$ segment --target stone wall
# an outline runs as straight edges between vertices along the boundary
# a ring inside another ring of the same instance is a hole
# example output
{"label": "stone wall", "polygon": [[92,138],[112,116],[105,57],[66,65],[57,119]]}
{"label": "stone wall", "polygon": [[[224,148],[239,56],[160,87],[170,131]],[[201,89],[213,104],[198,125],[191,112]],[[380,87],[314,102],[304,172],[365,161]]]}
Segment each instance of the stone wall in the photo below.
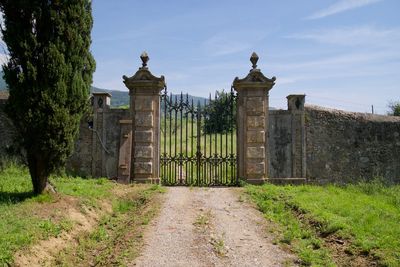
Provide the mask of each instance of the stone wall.
{"label": "stone wall", "polygon": [[118,165],[120,142],[120,136],[121,130],[120,121],[126,118],[129,118],[129,110],[125,109],[110,109],[103,112],[103,111],[93,114],[93,126],[89,129],[88,120],[86,117],[81,121],[80,128],[80,133],[75,145],[75,152],[70,158],[67,164],[67,169],[70,173],[81,176],[106,177],[113,178],[118,176]]}
{"label": "stone wall", "polygon": [[72,175],[76,175],[84,177],[91,176],[92,148],[92,133],[89,129],[87,119],[83,118],[80,124],[79,131],[79,135],[76,141],[74,149],[73,155],[68,159],[66,168],[67,168],[68,173]]}
{"label": "stone wall", "polygon": [[[268,140],[268,178],[283,178],[306,177],[308,181],[318,183],[343,183],[355,181],[361,178],[366,179],[372,179],[376,177],[383,177],[386,181],[400,183],[400,118],[396,117],[347,112],[310,106],[295,108],[289,104],[288,110],[269,110]],[[111,178],[129,176],[129,171],[131,144],[131,115],[129,110],[104,108],[100,109],[94,107],[93,117],[82,119],[79,136],[76,142],[74,153],[68,161],[67,168],[70,173],[82,176],[103,177]],[[4,105],[0,105],[0,157],[7,156],[6,152],[15,147],[14,141],[16,134],[14,126],[3,110]],[[93,125],[89,129],[88,121],[93,120]],[[293,102],[299,95],[292,98]]]}
{"label": "stone wall", "polygon": [[269,163],[269,178],[283,178],[292,177],[292,163],[291,165],[292,157],[292,126],[291,128],[292,117],[291,113],[287,110],[270,110],[269,115],[269,137],[268,142],[269,152],[268,154],[270,158]]}
{"label": "stone wall", "polygon": [[321,183],[332,182],[342,183],[354,181],[361,178],[366,179],[372,179],[377,176],[382,177],[387,181],[400,183],[400,117],[385,116],[360,113],[354,113],[328,109],[312,106],[307,106],[305,112],[306,144],[307,177],[309,181]]}

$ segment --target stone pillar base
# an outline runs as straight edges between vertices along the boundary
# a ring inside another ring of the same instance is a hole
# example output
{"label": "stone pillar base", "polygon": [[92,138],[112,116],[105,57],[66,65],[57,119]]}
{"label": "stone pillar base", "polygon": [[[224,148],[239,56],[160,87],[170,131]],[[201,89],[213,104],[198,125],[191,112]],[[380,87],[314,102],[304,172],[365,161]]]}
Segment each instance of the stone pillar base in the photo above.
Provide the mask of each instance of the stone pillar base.
{"label": "stone pillar base", "polygon": [[296,185],[307,184],[307,179],[305,178],[270,178],[267,182],[272,184],[279,185]]}
{"label": "stone pillar base", "polygon": [[136,178],[134,181],[134,183],[145,184],[159,184],[161,183],[161,179],[159,178]]}
{"label": "stone pillar base", "polygon": [[117,182],[123,184],[129,184],[130,180],[129,176],[127,177],[119,177],[117,178]]}
{"label": "stone pillar base", "polygon": [[253,185],[261,185],[267,182],[268,182],[268,178],[260,178],[256,179],[247,179],[246,182]]}

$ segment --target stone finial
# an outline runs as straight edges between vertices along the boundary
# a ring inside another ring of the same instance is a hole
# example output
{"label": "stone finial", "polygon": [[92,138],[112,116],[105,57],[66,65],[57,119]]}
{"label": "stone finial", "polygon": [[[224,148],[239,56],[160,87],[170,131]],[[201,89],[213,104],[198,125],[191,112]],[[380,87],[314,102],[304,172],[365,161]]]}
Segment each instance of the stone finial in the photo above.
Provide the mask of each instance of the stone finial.
{"label": "stone finial", "polygon": [[142,61],[142,66],[143,68],[147,67],[147,62],[149,61],[149,57],[147,53],[147,52],[144,51],[141,55],[140,57]]}
{"label": "stone finial", "polygon": [[142,67],[139,67],[138,71],[131,77],[126,77],[128,76],[123,75],[123,81],[126,86],[130,91],[134,89],[135,88],[144,88],[142,87],[151,88],[164,89],[166,85],[165,86],[165,81],[164,76],[158,77],[157,77],[152,74],[147,66],[147,63],[149,59],[148,53],[144,51],[141,55],[140,58],[142,61]]}
{"label": "stone finial", "polygon": [[257,69],[257,63],[259,58],[257,54],[253,52],[250,58],[250,60],[252,64],[252,68],[246,77],[242,79],[240,79],[236,77],[232,85],[235,89],[236,90],[243,88],[255,87],[260,88],[265,88],[268,90],[272,89],[275,83],[276,77],[268,78],[262,73],[260,69]]}
{"label": "stone finial", "polygon": [[259,57],[258,56],[255,52],[253,52],[250,58],[250,60],[252,64],[252,68],[255,69],[256,69],[257,65],[256,65],[258,61]]}

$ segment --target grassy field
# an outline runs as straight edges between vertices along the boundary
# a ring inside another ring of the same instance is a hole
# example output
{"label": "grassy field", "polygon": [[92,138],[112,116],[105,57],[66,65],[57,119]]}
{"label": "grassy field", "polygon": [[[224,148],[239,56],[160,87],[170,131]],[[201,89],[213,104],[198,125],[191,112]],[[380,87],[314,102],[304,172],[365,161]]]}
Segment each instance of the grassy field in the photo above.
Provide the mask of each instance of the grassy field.
{"label": "grassy field", "polygon": [[296,252],[304,265],[321,266],[349,265],[356,266],[369,266],[375,262],[381,266],[400,266],[400,186],[387,187],[378,182],[372,182],[340,187],[332,185],[323,187],[310,185],[294,186],[277,186],[273,185],[255,186],[247,186],[246,191],[268,219],[277,223],[277,229],[270,230],[279,233],[276,242],[288,246]]}
{"label": "grassy field", "polygon": [[200,150],[202,154],[208,157],[213,155],[216,153],[224,156],[231,153],[236,154],[236,134],[235,130],[232,132],[220,134],[205,134],[202,128],[202,124],[200,127],[200,135],[198,135],[198,126],[195,120],[182,118],[182,120],[173,118],[171,121],[162,119],[161,124],[161,153],[167,153],[170,155],[180,154],[181,153],[186,156],[194,156],[197,150],[197,141],[199,137]]}
{"label": "grassy field", "polygon": [[[61,177],[55,177],[50,180],[57,190],[57,194],[45,194],[33,197],[31,182],[27,170],[14,164],[11,165],[0,171],[0,266],[13,265],[17,254],[27,254],[28,248],[43,241],[61,237],[65,233],[73,234],[78,222],[69,216],[69,211],[73,210],[82,217],[91,217],[94,224],[89,232],[80,234],[75,238],[80,241],[78,245],[67,246],[57,257],[59,261],[53,264],[71,266],[70,254],[79,254],[80,263],[89,259],[93,262],[105,264],[110,264],[109,260],[123,262],[136,254],[124,252],[135,251],[139,247],[142,229],[136,225],[144,225],[150,220],[157,210],[157,202],[154,198],[161,189],[153,186],[125,186],[117,184],[105,179],[88,179]],[[98,245],[103,245],[111,240],[119,244],[118,251],[114,251],[112,259],[105,259],[100,252],[92,254]],[[122,242],[123,236],[134,234],[130,242]],[[130,218],[135,218],[135,223],[127,224]],[[99,241],[95,245],[91,240]],[[81,244],[85,244],[84,250]]]}
{"label": "grassy field", "polygon": [[[236,181],[236,131],[219,134],[205,134],[200,123],[200,130],[196,122],[190,118],[175,119],[174,117],[170,120],[161,120],[161,159],[166,154],[166,161],[161,160],[161,178],[165,184],[174,184],[181,179],[185,180],[185,184],[201,185],[220,184],[230,184]],[[199,147],[201,154],[201,165],[198,169],[196,161],[196,152]],[[176,158],[171,162],[170,158]],[[179,165],[179,159],[183,162]]]}

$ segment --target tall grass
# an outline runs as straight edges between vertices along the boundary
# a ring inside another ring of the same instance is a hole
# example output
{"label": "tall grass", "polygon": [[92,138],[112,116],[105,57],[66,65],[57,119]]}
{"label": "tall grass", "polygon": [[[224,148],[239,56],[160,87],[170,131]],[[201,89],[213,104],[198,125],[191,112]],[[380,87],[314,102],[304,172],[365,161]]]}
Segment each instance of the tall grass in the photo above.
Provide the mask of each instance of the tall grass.
{"label": "tall grass", "polygon": [[[292,244],[305,263],[312,264],[327,264],[331,261],[326,249],[322,247],[316,249],[310,244],[320,242],[317,235],[328,236],[334,234],[351,242],[354,253],[369,255],[378,259],[379,263],[386,266],[400,266],[400,186],[386,186],[379,182],[368,183],[364,182],[358,184],[343,186],[328,185],[323,187],[310,185],[294,186],[283,186],[265,185],[261,187],[249,186],[245,188],[263,213],[269,218],[279,223],[283,228],[283,237],[281,242]],[[304,220],[299,220],[299,212]]]}

